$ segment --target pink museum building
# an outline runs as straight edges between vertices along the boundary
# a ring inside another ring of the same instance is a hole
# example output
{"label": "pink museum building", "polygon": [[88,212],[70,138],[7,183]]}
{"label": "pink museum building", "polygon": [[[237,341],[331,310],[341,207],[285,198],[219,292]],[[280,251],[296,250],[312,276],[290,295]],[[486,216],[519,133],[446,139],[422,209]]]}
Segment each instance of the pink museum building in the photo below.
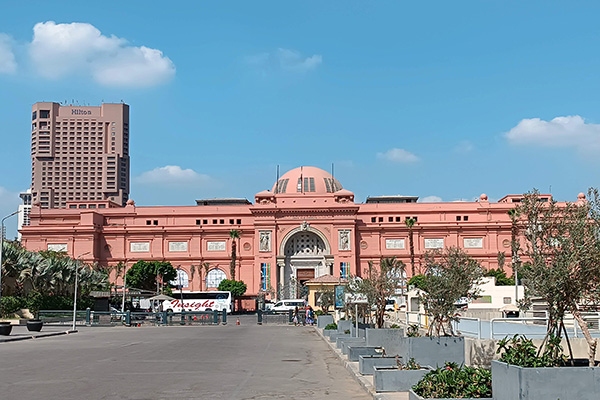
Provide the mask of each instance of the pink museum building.
{"label": "pink museum building", "polygon": [[[186,290],[204,290],[218,287],[220,280],[228,277],[232,241],[229,232],[234,229],[240,232],[236,278],[244,281],[248,287],[247,294],[252,296],[264,291],[292,297],[294,293],[285,290],[291,281],[301,282],[324,275],[339,277],[362,274],[370,261],[377,261],[382,257],[395,256],[407,265],[407,274],[411,276],[410,265],[409,232],[405,222],[408,217],[415,220],[413,231],[415,258],[418,272],[425,251],[458,246],[477,259],[487,268],[498,267],[497,255],[502,252],[510,259],[510,221],[507,213],[523,196],[509,195],[492,204],[484,193],[475,202],[417,203],[417,197],[403,196],[369,197],[365,203],[354,203],[354,193],[346,189],[326,171],[313,167],[300,167],[283,174],[270,191],[256,193],[254,204],[244,199],[221,199],[197,200],[197,206],[173,206],[139,207],[130,199],[124,207],[108,200],[71,202],[63,209],[46,209],[34,204],[30,216],[30,225],[22,228],[22,242],[27,249],[64,251],[73,257],[103,265],[115,265],[121,261],[129,267],[139,260],[165,260],[180,268]],[[123,278],[112,275],[112,281],[121,285]],[[551,195],[541,195],[542,200],[549,200]]]}

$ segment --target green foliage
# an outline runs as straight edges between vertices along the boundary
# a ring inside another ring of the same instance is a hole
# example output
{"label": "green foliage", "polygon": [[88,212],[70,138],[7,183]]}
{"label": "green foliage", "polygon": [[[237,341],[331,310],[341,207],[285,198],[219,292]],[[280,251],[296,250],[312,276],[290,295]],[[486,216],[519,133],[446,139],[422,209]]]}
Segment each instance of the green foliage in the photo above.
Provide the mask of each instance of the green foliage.
{"label": "green foliage", "polygon": [[505,271],[500,268],[496,269],[492,268],[490,270],[486,271],[485,276],[490,277],[495,277],[496,279],[496,286],[507,286],[514,285],[514,275],[512,278],[508,278],[506,275]]}
{"label": "green foliage", "polygon": [[[7,317],[22,309],[28,309],[34,314],[41,310],[73,310],[73,296],[46,295],[36,292],[30,292],[25,296],[3,296],[0,302],[1,313],[2,317]],[[94,303],[94,299],[89,297],[78,298],[78,309],[92,308]]]}
{"label": "green foliage", "polygon": [[349,330],[344,330],[344,334],[349,334],[352,332]]}
{"label": "green foliage", "polygon": [[321,285],[318,290],[317,300],[316,304],[322,309],[324,313],[328,313],[330,307],[335,306],[335,294],[334,289],[330,286]]}
{"label": "green foliage", "polygon": [[428,334],[438,336],[442,333],[446,335],[453,335],[453,330],[451,322],[456,319],[456,312],[455,303],[462,298],[472,299],[477,296],[478,290],[475,286],[483,275],[483,270],[478,261],[472,258],[461,249],[455,247],[451,247],[442,252],[438,251],[426,253],[426,272],[424,282],[424,291],[419,298],[424,307],[427,314],[432,316],[432,321],[430,325]]}
{"label": "green foliage", "polygon": [[492,397],[492,390],[491,371],[483,368],[476,368],[465,366],[459,366],[455,363],[446,363],[444,367],[432,371],[427,374],[413,387],[413,391],[417,394],[425,398],[488,398]]}
{"label": "green foliage", "polygon": [[247,285],[242,281],[237,281],[225,279],[221,281],[218,287],[218,290],[223,291],[230,291],[235,299],[236,298],[241,296],[245,293],[247,289]]}
{"label": "green foliage", "polygon": [[399,329],[401,328],[400,325],[399,325],[395,323],[393,324],[388,328],[393,329]]}
{"label": "green foliage", "polygon": [[156,282],[157,276],[161,275],[163,284],[177,278],[177,272],[170,262],[158,261],[146,261],[140,260],[133,265],[127,272],[126,276],[127,286],[144,290],[156,290]]}
{"label": "green foliage", "polygon": [[329,323],[331,324],[327,324],[324,329],[327,330],[337,330],[337,324],[335,323]]}
{"label": "green foliage", "polygon": [[409,279],[408,283],[409,287],[411,285],[419,289],[424,290],[425,284],[425,275],[420,274],[418,275],[413,276]]}
{"label": "green foliage", "polygon": [[540,356],[538,350],[531,340],[522,335],[515,335],[511,338],[506,337],[498,342],[498,348],[496,352],[498,354],[502,353],[499,360],[506,363],[523,367],[553,367],[565,365],[567,358],[562,353],[562,348],[560,344],[560,337],[552,336],[547,341],[544,353]]}
{"label": "green foliage", "polygon": [[235,240],[239,240],[240,236],[240,232],[237,230],[230,230],[229,234],[231,239],[232,239],[231,249],[230,272],[230,274],[231,280],[235,280],[237,253],[237,241]]}
{"label": "green foliage", "polygon": [[419,330],[419,326],[416,324],[412,324],[408,326],[407,331],[406,333],[407,337],[420,337],[421,335]]}
{"label": "green foliage", "polygon": [[421,365],[417,363],[414,358],[410,358],[408,362],[406,364],[402,363],[399,356],[396,356],[396,360],[397,368],[401,370],[417,370],[421,369]]}

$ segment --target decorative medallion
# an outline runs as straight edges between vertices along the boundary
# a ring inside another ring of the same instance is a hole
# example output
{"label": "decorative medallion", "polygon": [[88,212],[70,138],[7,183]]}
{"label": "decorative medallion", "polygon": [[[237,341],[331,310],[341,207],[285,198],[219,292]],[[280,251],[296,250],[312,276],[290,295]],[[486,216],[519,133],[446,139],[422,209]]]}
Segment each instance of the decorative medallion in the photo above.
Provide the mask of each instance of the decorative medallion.
{"label": "decorative medallion", "polygon": [[247,242],[246,241],[243,245],[243,249],[246,251],[252,250],[251,249],[251,244]]}
{"label": "decorative medallion", "polygon": [[366,241],[361,241],[360,244],[360,248],[364,250],[368,248],[368,245]]}

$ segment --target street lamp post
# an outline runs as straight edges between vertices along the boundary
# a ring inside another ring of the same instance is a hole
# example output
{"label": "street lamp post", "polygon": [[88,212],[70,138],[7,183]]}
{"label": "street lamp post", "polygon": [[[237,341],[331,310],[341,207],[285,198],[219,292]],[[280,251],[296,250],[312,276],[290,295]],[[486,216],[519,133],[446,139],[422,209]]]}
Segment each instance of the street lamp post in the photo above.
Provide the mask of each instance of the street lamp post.
{"label": "street lamp post", "polygon": [[[74,299],[73,317],[72,326],[72,330],[75,330],[76,324],[76,312],[77,302],[78,280],[78,266],[76,262],[75,269],[75,278]],[[80,255],[76,258],[76,261],[81,261],[80,258],[91,253],[92,252],[87,252]]]}
{"label": "street lamp post", "polygon": [[2,279],[2,273],[3,253],[4,230],[4,221],[9,218],[19,213],[21,211],[19,210],[18,210],[3,218],[2,218],[0,226],[0,299],[1,301]]}

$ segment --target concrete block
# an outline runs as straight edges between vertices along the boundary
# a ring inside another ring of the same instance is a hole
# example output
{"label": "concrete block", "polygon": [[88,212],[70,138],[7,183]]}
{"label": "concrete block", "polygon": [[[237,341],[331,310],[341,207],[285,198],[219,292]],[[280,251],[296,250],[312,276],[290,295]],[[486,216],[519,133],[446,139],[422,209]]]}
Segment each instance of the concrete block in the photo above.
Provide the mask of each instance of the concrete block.
{"label": "concrete block", "polygon": [[406,346],[400,354],[406,363],[410,358],[414,358],[416,362],[422,365],[429,365],[433,367],[442,366],[447,362],[454,362],[458,364],[465,364],[465,343],[463,337],[408,337],[403,339]]}
{"label": "concrete block", "polygon": [[349,330],[353,331],[355,328],[355,327],[351,320],[339,320],[337,323],[339,333],[343,333],[347,330]]}
{"label": "concrete block", "polygon": [[317,327],[322,329],[329,324],[333,323],[334,322],[333,317],[332,315],[319,315],[321,316],[317,316]]}
{"label": "concrete block", "polygon": [[550,399],[571,400],[600,400],[600,367],[566,367],[544,368],[525,368],[493,360],[492,365],[492,390],[495,400],[546,400]]}
{"label": "concrete block", "polygon": [[396,355],[405,352],[405,343],[403,342],[404,334],[404,329],[366,329],[365,332],[366,344],[370,346],[376,346],[383,347],[387,355]]}
{"label": "concrete block", "polygon": [[391,368],[378,366],[374,366],[374,384],[376,392],[405,392],[409,390],[428,373],[432,368],[425,366],[418,370],[401,370],[397,368]]}
{"label": "concrete block", "polygon": [[359,356],[364,355],[378,355],[379,348],[374,346],[368,346],[357,344],[350,344],[348,347],[348,360],[354,362],[359,361]]}
{"label": "concrete block", "polygon": [[374,371],[373,367],[376,366],[389,367],[393,367],[397,365],[396,357],[376,355],[371,356],[367,355],[359,355],[359,372],[363,375],[373,375]]}
{"label": "concrete block", "polygon": [[334,342],[335,343],[339,337],[351,337],[351,335],[337,332],[338,333],[331,333],[329,336],[329,338],[330,342]]}
{"label": "concrete block", "polygon": [[339,347],[342,352],[342,354],[347,355],[348,355],[349,351],[349,346],[354,345],[365,345],[365,341],[364,338],[349,338],[347,339],[342,339]]}

